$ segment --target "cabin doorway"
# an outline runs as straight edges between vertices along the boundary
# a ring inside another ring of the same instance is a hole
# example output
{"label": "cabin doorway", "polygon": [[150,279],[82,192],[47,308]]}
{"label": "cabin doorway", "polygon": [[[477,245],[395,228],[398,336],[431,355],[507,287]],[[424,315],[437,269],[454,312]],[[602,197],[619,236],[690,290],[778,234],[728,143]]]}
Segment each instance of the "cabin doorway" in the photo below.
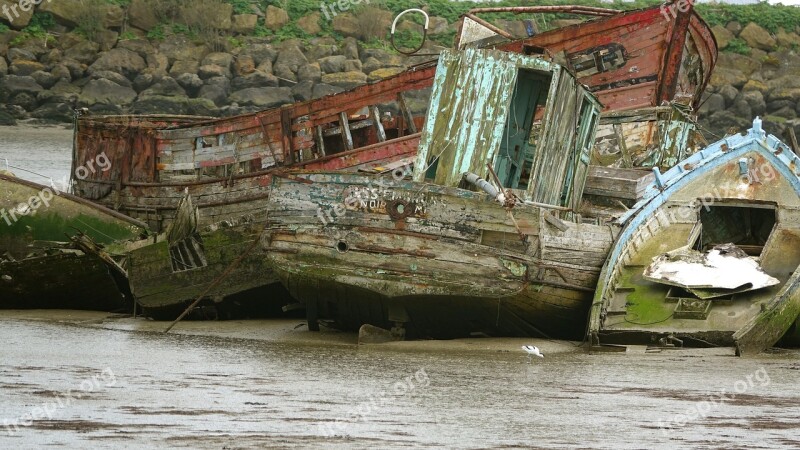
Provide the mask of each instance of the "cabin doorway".
{"label": "cabin doorway", "polygon": [[728,243],[733,243],[751,256],[761,256],[765,246],[776,224],[776,211],[773,205],[758,205],[754,207],[730,206],[720,206],[714,205],[701,207],[700,214],[700,220],[702,224],[702,231],[695,248],[700,251],[706,251],[717,245]]}
{"label": "cabin doorway", "polygon": [[547,91],[550,84],[551,78],[531,70],[520,69],[518,73],[516,84],[510,104],[503,137],[500,146],[500,150],[495,163],[495,172],[505,188],[520,189],[526,189],[529,181],[535,151],[537,134],[544,112],[544,108],[547,98]]}

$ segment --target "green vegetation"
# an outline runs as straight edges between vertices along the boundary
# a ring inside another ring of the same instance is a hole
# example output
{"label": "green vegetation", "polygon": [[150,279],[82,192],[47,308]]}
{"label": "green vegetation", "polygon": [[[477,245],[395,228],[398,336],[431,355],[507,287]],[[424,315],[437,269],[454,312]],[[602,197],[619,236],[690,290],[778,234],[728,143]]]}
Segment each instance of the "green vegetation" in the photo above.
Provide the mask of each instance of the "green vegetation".
{"label": "green vegetation", "polygon": [[733,38],[728,44],[724,51],[735,53],[743,55],[748,55],[751,53],[751,49],[748,45],[744,40],[737,38]]}
{"label": "green vegetation", "polygon": [[49,44],[55,43],[55,37],[49,34],[48,30],[55,26],[55,21],[51,14],[47,13],[41,13],[37,12],[33,16],[28,26],[22,29],[20,35],[10,42],[10,46],[19,45],[31,39],[43,39]]}

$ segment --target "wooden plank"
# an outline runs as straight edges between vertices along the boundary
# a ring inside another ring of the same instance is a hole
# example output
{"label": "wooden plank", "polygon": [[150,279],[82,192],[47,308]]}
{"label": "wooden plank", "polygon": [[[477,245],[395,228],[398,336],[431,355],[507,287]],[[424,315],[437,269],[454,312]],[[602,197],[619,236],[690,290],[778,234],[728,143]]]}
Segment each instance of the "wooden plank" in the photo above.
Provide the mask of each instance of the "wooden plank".
{"label": "wooden plank", "polygon": [[348,151],[353,149],[353,141],[350,129],[349,121],[346,113],[344,112],[339,113],[340,128],[342,131],[342,140],[345,147]]}
{"label": "wooden plank", "polygon": [[397,95],[397,101],[399,105],[400,110],[410,133],[410,134],[414,134],[418,132],[418,131],[411,112],[406,103],[404,93],[400,91]]}
{"label": "wooden plank", "polygon": [[370,116],[374,124],[379,142],[383,142],[386,141],[386,134],[383,125],[381,121],[380,112],[377,106],[374,105],[369,108],[370,112]]}

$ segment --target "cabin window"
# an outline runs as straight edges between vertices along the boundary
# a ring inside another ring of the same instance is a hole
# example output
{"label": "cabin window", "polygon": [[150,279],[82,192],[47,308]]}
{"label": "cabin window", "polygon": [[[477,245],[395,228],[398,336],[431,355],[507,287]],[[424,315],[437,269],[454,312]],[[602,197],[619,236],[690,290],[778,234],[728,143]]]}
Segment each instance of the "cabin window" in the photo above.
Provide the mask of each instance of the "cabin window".
{"label": "cabin window", "polygon": [[610,43],[610,44],[594,47],[580,52],[569,54],[568,59],[575,71],[578,78],[580,78],[617,69],[623,67],[627,62],[627,55],[624,47],[617,43]]}
{"label": "cabin window", "polygon": [[204,246],[201,238],[199,234],[195,233],[171,246],[170,245],[169,250],[172,268],[173,272],[180,272],[205,267],[208,265],[205,254]]}
{"label": "cabin window", "polygon": [[550,84],[550,77],[531,70],[519,69],[517,79],[509,109],[505,130],[500,146],[500,150],[495,163],[495,171],[504,188],[521,189],[526,189],[529,181],[542,119],[544,115],[548,88]]}
{"label": "cabin window", "polygon": [[770,205],[757,205],[762,207],[751,207],[703,205],[700,211],[700,218],[702,225],[702,232],[694,248],[700,251],[706,251],[717,245],[729,243],[733,243],[751,256],[760,256],[776,224],[776,213],[774,207]]}

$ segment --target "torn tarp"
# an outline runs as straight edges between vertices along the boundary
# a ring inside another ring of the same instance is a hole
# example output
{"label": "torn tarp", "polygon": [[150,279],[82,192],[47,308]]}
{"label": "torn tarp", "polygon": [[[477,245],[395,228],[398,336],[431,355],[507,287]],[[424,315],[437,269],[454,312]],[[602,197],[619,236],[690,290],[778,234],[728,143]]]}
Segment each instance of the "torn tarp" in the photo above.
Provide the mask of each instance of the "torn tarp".
{"label": "torn tarp", "polygon": [[755,258],[749,256],[742,250],[733,244],[724,244],[716,246],[706,253],[685,249],[657,256],[645,270],[642,276],[647,280],[663,284],[680,287],[703,299],[707,299],[759,289],[779,284],[779,280],[765,273]]}

